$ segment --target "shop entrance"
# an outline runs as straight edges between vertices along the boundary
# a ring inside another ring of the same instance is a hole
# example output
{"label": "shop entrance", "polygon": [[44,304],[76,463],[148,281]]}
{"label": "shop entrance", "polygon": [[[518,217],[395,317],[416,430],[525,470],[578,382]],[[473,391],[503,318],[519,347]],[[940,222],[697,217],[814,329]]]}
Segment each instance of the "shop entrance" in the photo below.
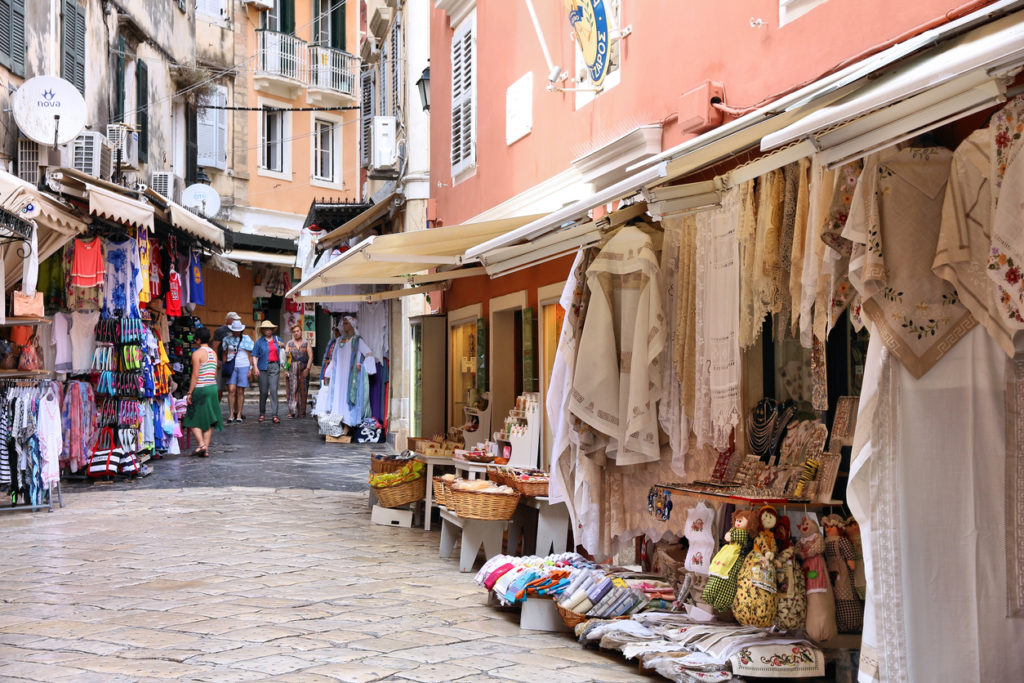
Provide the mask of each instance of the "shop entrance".
{"label": "shop entrance", "polygon": [[526,291],[522,291],[490,300],[490,350],[492,423],[495,429],[499,428],[509,411],[515,408],[516,399],[523,391],[523,311],[526,306]]}

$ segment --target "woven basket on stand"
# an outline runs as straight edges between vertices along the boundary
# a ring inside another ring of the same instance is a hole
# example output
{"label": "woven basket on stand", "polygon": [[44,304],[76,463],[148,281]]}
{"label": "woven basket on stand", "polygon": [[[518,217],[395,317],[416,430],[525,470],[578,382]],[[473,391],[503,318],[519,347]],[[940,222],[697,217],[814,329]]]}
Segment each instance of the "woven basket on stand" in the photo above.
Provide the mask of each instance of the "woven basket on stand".
{"label": "woven basket on stand", "polygon": [[[569,629],[574,629],[578,625],[589,619],[585,614],[580,613],[569,610],[563,607],[555,600],[556,609],[564,622]],[[610,617],[602,619],[620,620],[629,619],[628,615],[622,616]]]}
{"label": "woven basket on stand", "polygon": [[490,493],[471,491],[461,491],[456,488],[449,488],[450,494],[455,513],[460,517],[483,520],[508,520],[514,515],[520,496],[519,492],[503,493]]}
{"label": "woven basket on stand", "polygon": [[387,487],[372,487],[381,506],[387,508],[392,508],[421,500],[425,497],[425,477],[421,476],[416,479],[393,486]]}
{"label": "woven basket on stand", "polygon": [[487,469],[487,478],[499,485],[506,485],[511,486],[511,482],[512,476],[510,470],[504,467],[496,466],[489,466]]}
{"label": "woven basket on stand", "polygon": [[452,508],[451,496],[448,484],[441,476],[435,476],[432,483],[434,500],[440,505],[450,509]]}
{"label": "woven basket on stand", "polygon": [[530,481],[526,481],[513,477],[509,485],[524,496],[529,497],[546,497],[548,494],[549,484],[549,480]]}
{"label": "woven basket on stand", "polygon": [[399,470],[410,461],[403,461],[389,460],[374,458],[371,456],[371,474],[384,473],[391,473]]}

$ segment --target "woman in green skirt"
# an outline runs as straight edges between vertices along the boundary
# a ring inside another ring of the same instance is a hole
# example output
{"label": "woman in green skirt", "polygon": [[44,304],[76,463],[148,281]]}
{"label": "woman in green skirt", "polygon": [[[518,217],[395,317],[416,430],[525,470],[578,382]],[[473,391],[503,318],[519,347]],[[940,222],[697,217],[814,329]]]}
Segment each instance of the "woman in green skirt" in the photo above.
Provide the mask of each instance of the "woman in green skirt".
{"label": "woman in green skirt", "polygon": [[191,429],[198,445],[192,453],[193,456],[209,457],[209,447],[213,429],[222,430],[222,418],[218,399],[216,378],[217,372],[217,356],[209,345],[211,337],[209,329],[201,326],[196,334],[200,346],[192,353],[192,375],[187,397],[188,407],[183,420],[184,426]]}

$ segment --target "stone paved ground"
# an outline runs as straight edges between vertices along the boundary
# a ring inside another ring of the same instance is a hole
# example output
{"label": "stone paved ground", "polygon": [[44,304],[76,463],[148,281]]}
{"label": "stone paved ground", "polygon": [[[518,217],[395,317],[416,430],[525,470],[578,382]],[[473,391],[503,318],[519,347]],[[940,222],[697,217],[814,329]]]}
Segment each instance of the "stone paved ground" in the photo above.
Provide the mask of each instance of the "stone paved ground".
{"label": "stone paved ground", "polygon": [[[219,434],[217,454],[208,461],[183,457],[156,462],[156,473],[138,483],[69,487],[65,493],[67,507],[54,513],[0,515],[0,680],[73,681],[142,681],[168,679],[223,681],[517,680],[522,681],[615,681],[650,680],[619,659],[581,648],[567,635],[520,631],[516,615],[485,606],[483,592],[457,570],[457,560],[438,559],[438,533],[374,526],[369,521],[365,492],[337,491],[365,478],[367,449],[318,443],[311,421],[272,432],[274,426],[245,424]],[[292,437],[279,446],[271,437],[287,433]]]}

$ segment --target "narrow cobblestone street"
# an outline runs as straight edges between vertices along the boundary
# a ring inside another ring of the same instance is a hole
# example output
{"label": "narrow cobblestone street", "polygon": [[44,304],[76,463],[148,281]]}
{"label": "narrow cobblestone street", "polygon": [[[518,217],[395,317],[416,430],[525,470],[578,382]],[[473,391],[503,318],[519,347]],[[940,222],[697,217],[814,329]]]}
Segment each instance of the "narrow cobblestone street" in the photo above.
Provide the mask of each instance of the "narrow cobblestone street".
{"label": "narrow cobblestone street", "polygon": [[64,510],[0,516],[4,548],[0,579],[0,680],[83,681],[209,680],[346,681],[407,680],[629,681],[650,680],[619,659],[581,648],[568,635],[520,631],[516,615],[486,606],[484,593],[450,560],[438,559],[438,533],[371,525],[365,491],[367,447],[326,444],[317,440],[313,420],[258,424],[251,418],[216,435],[210,460],[178,455],[155,462],[155,474],[136,482],[66,486]]}

